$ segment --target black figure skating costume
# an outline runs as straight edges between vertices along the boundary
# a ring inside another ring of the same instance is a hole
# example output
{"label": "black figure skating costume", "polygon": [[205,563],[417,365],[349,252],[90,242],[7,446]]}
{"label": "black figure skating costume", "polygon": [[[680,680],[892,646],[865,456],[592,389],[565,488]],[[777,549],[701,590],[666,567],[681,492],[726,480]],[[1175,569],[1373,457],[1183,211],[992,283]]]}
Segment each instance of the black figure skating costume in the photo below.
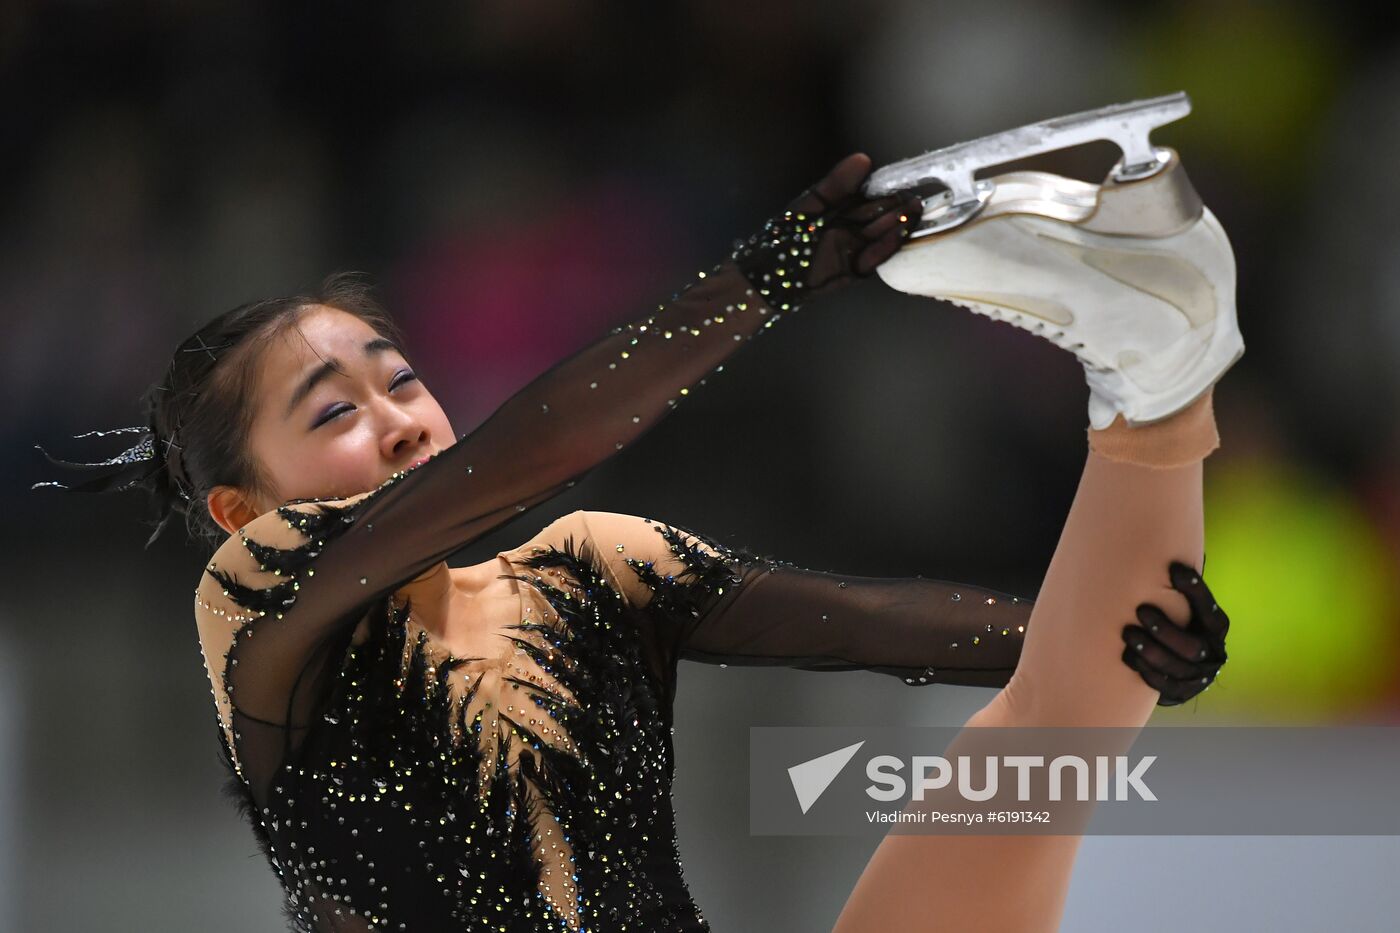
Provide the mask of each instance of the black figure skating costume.
{"label": "black figure skating costume", "polygon": [[853,178],[840,199],[829,188],[805,218],[789,213],[647,318],[616,329],[535,379],[469,436],[370,492],[346,500],[296,500],[249,523],[217,550],[196,590],[197,620],[214,691],[228,784],[285,891],[284,916],[297,931],[701,931],[709,928],[683,881],[672,809],[672,708],[679,659],[832,671],[862,669],[897,676],[906,684],[1004,685],[1016,665],[1032,604],[985,588],[918,578],[864,578],[804,570],[659,521],[600,511],[577,511],[557,519],[520,547],[497,554],[501,572],[475,599],[482,651],[456,657],[419,626],[393,591],[506,521],[548,500],[639,437],[816,284],[872,270],[863,248],[879,238],[855,232],[881,213],[858,198]]}

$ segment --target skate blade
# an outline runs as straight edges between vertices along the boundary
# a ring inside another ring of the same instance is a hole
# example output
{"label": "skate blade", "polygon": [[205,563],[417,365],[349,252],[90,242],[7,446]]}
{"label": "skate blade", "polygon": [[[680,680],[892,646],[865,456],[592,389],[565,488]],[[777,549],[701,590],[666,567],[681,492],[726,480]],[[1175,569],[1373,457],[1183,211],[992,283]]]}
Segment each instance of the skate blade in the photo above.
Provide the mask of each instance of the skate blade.
{"label": "skate blade", "polygon": [[1110,174],[1113,179],[1124,182],[1150,177],[1163,169],[1170,160],[1170,150],[1151,144],[1150,131],[1187,115],[1192,107],[1184,91],[1169,95],[1113,105],[1049,119],[927,153],[880,168],[871,174],[863,189],[870,198],[933,183],[943,184],[948,190],[925,200],[924,218],[913,237],[939,232],[964,223],[980,212],[996,191],[995,181],[974,179],[976,171],[1019,159],[1099,140],[1112,141],[1123,153]]}

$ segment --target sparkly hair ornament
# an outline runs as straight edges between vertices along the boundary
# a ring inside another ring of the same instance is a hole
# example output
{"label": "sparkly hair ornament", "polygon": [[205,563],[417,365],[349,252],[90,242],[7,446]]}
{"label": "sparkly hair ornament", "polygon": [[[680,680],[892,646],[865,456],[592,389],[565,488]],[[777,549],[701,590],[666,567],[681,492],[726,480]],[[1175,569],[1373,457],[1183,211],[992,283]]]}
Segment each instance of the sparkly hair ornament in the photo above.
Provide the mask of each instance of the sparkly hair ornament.
{"label": "sparkly hair ornament", "polygon": [[196,376],[206,375],[221,359],[215,352],[231,347],[232,341],[209,346],[202,330],[182,342],[162,382],[151,387],[144,395],[150,424],[91,431],[74,435],[75,439],[121,434],[140,434],[139,439],[124,451],[108,459],[92,462],[75,462],[54,458],[39,444],[34,445],[53,466],[86,478],[74,483],[48,481],[32,484],[31,491],[44,486],[72,491],[104,493],[143,487],[149,494],[152,506],[150,517],[156,526],[144,545],[147,549],[158,538],[172,517],[181,511],[187,515],[193,488],[182,462],[182,445],[175,441],[181,433],[183,416],[179,414],[169,437],[158,429],[157,400],[186,402],[199,394],[188,384],[189,376],[177,381],[177,362],[184,353],[196,354],[204,370]]}
{"label": "sparkly hair ornament", "polygon": [[74,435],[75,439],[97,436],[140,433],[140,439],[126,450],[108,459],[94,462],[78,462],[55,459],[39,444],[34,445],[53,466],[79,474],[95,474],[82,481],[70,484],[56,481],[46,481],[33,484],[31,490],[43,487],[52,487],[82,492],[114,492],[140,487],[151,493],[154,503],[152,517],[156,522],[156,528],[144,545],[149,548],[177,510],[176,501],[161,488],[160,473],[166,471],[181,499],[188,503],[190,496],[169,459],[171,448],[180,449],[172,438],[158,439],[154,430],[148,426],[138,425],[106,430],[96,430]]}

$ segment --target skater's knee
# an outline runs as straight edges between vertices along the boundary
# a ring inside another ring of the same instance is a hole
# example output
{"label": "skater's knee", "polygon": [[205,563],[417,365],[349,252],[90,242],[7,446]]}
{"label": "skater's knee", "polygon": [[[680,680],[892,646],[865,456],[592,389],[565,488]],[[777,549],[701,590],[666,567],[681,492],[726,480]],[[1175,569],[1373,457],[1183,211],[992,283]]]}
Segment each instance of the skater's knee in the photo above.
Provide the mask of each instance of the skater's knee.
{"label": "skater's knee", "polygon": [[968,720],[967,725],[972,727],[1029,728],[1139,727],[1145,724],[1151,713],[1157,694],[1141,682],[1131,670],[1125,667],[1122,672],[1113,669],[1112,675],[1122,674],[1122,683],[1095,684],[1036,676],[1035,672],[1017,671],[1005,688],[998,692],[989,703]]}
{"label": "skater's knee", "polygon": [[1018,699],[1020,691],[1011,690],[1016,681],[1013,675],[1012,682],[996,694],[991,701],[966,721],[966,727],[987,727],[996,728],[1025,727],[1033,724]]}

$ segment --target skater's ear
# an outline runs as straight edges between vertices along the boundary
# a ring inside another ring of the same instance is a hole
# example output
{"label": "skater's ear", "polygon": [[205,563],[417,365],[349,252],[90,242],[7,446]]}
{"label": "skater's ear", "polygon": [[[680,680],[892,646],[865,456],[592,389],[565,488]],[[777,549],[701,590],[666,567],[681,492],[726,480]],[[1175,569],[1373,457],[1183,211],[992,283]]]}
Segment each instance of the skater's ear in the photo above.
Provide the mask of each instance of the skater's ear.
{"label": "skater's ear", "polygon": [[227,484],[217,486],[208,492],[206,504],[213,521],[231,535],[264,512],[256,501],[241,490]]}

